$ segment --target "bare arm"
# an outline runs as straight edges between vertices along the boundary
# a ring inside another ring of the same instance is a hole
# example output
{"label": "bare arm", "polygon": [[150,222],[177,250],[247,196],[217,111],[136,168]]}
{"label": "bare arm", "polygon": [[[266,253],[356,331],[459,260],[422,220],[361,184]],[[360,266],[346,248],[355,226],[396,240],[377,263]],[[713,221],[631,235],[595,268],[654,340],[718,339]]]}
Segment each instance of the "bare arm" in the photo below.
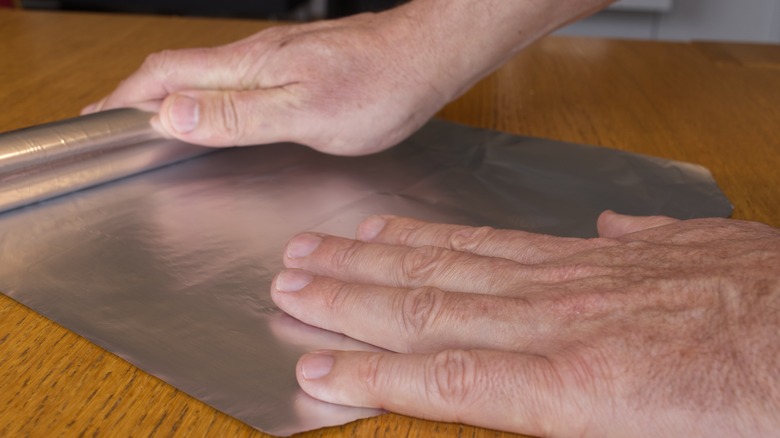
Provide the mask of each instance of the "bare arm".
{"label": "bare arm", "polygon": [[599,0],[417,0],[390,11],[299,25],[275,27],[234,43],[216,48],[169,51],[151,55],[144,64],[105,99],[86,108],[85,112],[125,106],[135,106],[160,112],[154,124],[166,135],[195,143],[216,146],[261,144],[282,141],[300,142],[325,152],[348,155],[371,153],[392,146],[411,134],[443,106],[531,42],[567,22],[599,9],[611,1]]}

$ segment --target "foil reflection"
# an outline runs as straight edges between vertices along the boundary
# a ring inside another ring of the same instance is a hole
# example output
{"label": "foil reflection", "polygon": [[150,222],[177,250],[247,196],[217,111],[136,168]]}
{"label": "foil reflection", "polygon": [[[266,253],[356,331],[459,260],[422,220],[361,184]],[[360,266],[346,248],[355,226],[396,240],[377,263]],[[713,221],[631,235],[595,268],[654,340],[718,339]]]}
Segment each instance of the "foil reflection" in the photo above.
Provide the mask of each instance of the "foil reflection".
{"label": "foil reflection", "polygon": [[[201,400],[267,433],[286,434],[352,421],[381,411],[337,406],[316,401],[301,393],[295,379],[295,364],[302,353],[317,349],[377,350],[345,336],[310,327],[278,311],[269,297],[270,282],[281,266],[281,252],[287,240],[305,229],[352,237],[356,225],[370,214],[396,214],[443,222],[486,225],[581,237],[594,236],[596,216],[605,209],[637,214],[664,214],[680,218],[729,215],[730,206],[704,168],[599,148],[515,136],[434,121],[400,146],[373,156],[354,158],[329,157],[292,144],[230,149],[34,204],[0,214],[0,259],[0,290],[18,301]],[[91,167],[92,156],[79,154],[75,162]],[[165,140],[159,140],[153,151],[171,146]]]}

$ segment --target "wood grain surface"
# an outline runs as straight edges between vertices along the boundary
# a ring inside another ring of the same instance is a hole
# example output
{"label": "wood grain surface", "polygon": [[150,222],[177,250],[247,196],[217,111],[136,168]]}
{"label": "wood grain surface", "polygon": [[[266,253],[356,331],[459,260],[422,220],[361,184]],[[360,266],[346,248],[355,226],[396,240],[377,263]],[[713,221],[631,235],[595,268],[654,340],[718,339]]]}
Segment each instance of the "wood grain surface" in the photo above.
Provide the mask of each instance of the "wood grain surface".
{"label": "wood grain surface", "polygon": [[[758,220],[780,227],[780,71],[777,67],[780,46],[669,43],[550,37],[534,45],[441,112],[444,119],[521,134],[599,145],[698,163],[708,167],[735,207],[734,218]],[[265,436],[248,426],[201,403],[0,294],[0,436]],[[77,115],[79,108],[102,97],[141,63],[147,54],[167,48],[213,46],[246,36],[272,24],[250,21],[18,11],[0,9],[0,132]],[[431,422],[390,414],[311,432],[303,436],[437,436],[488,437],[512,435],[463,425]]]}

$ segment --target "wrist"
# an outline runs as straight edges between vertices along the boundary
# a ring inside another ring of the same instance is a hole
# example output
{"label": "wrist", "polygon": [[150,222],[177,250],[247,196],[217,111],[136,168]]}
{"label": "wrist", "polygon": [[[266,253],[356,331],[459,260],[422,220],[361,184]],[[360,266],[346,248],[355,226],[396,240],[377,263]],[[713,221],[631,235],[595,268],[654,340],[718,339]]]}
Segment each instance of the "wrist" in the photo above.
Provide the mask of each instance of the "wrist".
{"label": "wrist", "polygon": [[615,0],[555,0],[543,1],[521,0],[414,0],[402,6],[387,12],[395,26],[403,45],[416,52],[409,55],[421,58],[418,62],[438,85],[449,101],[456,98],[479,80],[497,68],[532,42],[561,26],[576,19],[596,11]]}

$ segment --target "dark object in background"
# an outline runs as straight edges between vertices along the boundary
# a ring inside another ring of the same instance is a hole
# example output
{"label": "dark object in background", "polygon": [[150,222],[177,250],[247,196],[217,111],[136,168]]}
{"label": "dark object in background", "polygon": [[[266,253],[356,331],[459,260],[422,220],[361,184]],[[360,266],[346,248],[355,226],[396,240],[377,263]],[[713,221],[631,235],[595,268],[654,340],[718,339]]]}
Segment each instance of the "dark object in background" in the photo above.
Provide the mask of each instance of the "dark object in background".
{"label": "dark object in background", "polygon": [[389,9],[405,1],[402,0],[327,0],[327,18],[336,18],[364,12],[377,12],[383,10]]}
{"label": "dark object in background", "polygon": [[73,0],[21,0],[22,6],[28,9],[50,9],[107,12],[157,14],[173,15],[276,19],[304,21],[323,18],[336,18],[363,12],[376,12],[391,8],[405,1],[403,0],[218,0]]}
{"label": "dark object in background", "polygon": [[121,1],[111,0],[23,0],[22,5],[27,8],[34,9],[40,8],[47,9],[77,10],[86,11],[163,14],[197,16],[209,16],[255,18],[274,18],[281,19],[290,18],[292,13],[301,5],[308,3],[307,0],[161,0],[125,0]]}

